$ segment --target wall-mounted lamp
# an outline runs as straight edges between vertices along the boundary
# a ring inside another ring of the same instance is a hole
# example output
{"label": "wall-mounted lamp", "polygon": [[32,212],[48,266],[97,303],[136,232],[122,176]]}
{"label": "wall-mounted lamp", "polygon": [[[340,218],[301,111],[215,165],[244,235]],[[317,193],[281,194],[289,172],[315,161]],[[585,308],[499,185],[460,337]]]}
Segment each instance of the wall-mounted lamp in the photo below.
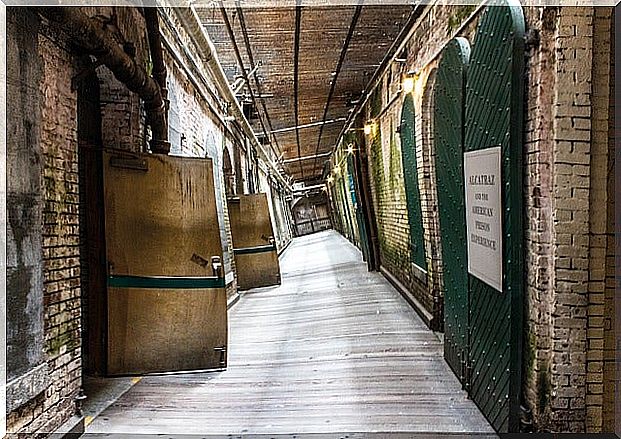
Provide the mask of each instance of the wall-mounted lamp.
{"label": "wall-mounted lamp", "polygon": [[330,175],[327,179],[328,184],[332,184],[334,180],[335,179],[331,176]]}
{"label": "wall-mounted lamp", "polygon": [[367,123],[364,127],[364,131],[365,135],[370,135],[372,133],[373,129],[373,127],[371,123]]}
{"label": "wall-mounted lamp", "polygon": [[350,143],[347,148],[347,153],[349,154],[353,154],[354,152],[354,147],[353,143]]}
{"label": "wall-mounted lamp", "polygon": [[411,93],[414,89],[415,82],[415,78],[412,76],[407,76],[403,79],[402,83],[401,88],[402,86],[402,91],[407,94]]}

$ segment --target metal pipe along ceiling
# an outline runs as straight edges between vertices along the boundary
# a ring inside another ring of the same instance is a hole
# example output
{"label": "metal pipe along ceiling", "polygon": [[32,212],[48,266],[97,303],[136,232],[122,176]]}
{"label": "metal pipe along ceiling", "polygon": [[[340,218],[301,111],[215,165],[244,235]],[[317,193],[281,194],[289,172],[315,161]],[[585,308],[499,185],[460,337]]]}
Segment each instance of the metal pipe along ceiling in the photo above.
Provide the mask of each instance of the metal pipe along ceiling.
{"label": "metal pipe along ceiling", "polygon": [[63,7],[42,7],[37,10],[44,17],[57,24],[60,28],[74,39],[75,43],[109,69],[119,81],[123,83],[130,91],[137,93],[144,102],[147,115],[147,121],[152,130],[151,150],[155,153],[167,154],[170,149],[168,138],[167,112],[165,102],[159,84],[133,59],[100,27],[99,23],[86,15],[77,8]]}
{"label": "metal pipe along ceiling", "polygon": [[[294,59],[294,108],[296,131],[295,129],[298,157],[301,158],[301,149],[299,133],[299,59],[300,37],[301,24],[302,6],[296,6],[295,25]],[[301,160],[299,160],[299,166],[302,180],[304,177],[304,173]]]}
{"label": "metal pipe along ceiling", "polygon": [[[362,10],[362,6],[358,5],[355,10],[350,24],[348,32],[341,51],[333,79],[332,80],[322,119],[325,123],[327,117],[330,105],[336,86],[337,81],[353,35],[354,31],[356,27]],[[320,147],[324,125],[321,125],[315,151],[315,155],[317,155]],[[316,158],[314,159],[311,175],[314,174],[317,162]]]}
{"label": "metal pipe along ceiling", "polygon": [[[236,10],[237,12],[248,58],[250,62],[251,66],[256,66],[252,52],[249,38],[242,8],[238,6]],[[253,75],[259,97],[270,131],[273,131],[273,127],[270,116],[265,103],[264,99],[260,98],[262,94],[261,85],[255,68]],[[276,136],[273,134],[273,139],[280,155],[283,153]],[[248,87],[251,87],[250,83]]]}
{"label": "metal pipe along ceiling", "polygon": [[257,138],[248,121],[245,117],[241,108],[231,88],[227,78],[218,60],[214,46],[202,25],[194,7],[191,6],[186,8],[175,8],[173,9],[183,24],[186,30],[196,44],[202,60],[206,63],[212,73],[215,84],[218,89],[228,101],[232,112],[240,124],[243,130],[250,140],[254,143],[267,165],[271,168],[278,179],[288,191],[291,191],[291,186]]}

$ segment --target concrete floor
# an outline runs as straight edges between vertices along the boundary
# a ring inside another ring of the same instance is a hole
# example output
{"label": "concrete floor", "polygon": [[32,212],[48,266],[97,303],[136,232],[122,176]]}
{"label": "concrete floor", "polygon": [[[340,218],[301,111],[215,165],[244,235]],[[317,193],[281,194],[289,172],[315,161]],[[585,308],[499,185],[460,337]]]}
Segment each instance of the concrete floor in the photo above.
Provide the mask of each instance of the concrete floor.
{"label": "concrete floor", "polygon": [[490,426],[466,394],[442,358],[442,342],[422,322],[394,288],[379,273],[368,273],[357,249],[335,232],[328,231],[296,239],[285,253],[281,262],[283,286],[247,291],[229,313],[229,368],[224,372],[145,377],[93,420],[86,432],[102,437],[112,434],[137,434],[265,435],[285,434],[300,438],[312,433],[324,433],[320,437],[386,437],[388,433],[399,433],[398,437],[412,437],[411,433],[421,433],[418,437],[446,437],[430,433],[473,433],[478,437],[494,437]]}

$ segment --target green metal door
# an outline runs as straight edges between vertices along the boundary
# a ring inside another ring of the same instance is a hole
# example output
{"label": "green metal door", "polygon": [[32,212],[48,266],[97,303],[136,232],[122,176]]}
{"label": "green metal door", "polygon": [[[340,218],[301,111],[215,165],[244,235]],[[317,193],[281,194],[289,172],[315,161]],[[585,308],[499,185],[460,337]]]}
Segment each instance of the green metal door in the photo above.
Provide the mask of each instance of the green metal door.
{"label": "green metal door", "polygon": [[404,176],[410,233],[411,255],[412,262],[422,269],[426,270],[426,266],[422,214],[418,181],[418,176],[416,156],[415,125],[415,111],[413,98],[411,94],[407,94],[402,108],[400,130],[401,147]]}
{"label": "green metal door", "polygon": [[468,342],[468,283],[463,169],[463,99],[465,83],[465,76],[470,54],[470,47],[466,38],[454,38],[444,50],[438,70],[434,94],[434,139],[436,151],[436,167],[439,219],[442,243],[443,282],[444,286],[444,351],[445,359],[463,384],[467,386],[466,373]]}
{"label": "green metal door", "polygon": [[369,251],[367,239],[367,233],[364,218],[362,212],[362,206],[358,199],[359,188],[357,186],[357,179],[353,178],[357,176],[358,172],[354,158],[354,154],[359,153],[355,151],[351,154],[348,154],[347,161],[347,168],[349,172],[350,190],[351,197],[354,208],[356,222],[358,229],[360,241],[360,248],[363,255],[363,261],[369,261]]}
{"label": "green metal door", "polygon": [[[517,431],[519,424],[519,402],[521,378],[522,296],[523,273],[522,262],[522,147],[524,27],[523,11],[516,0],[500,0],[487,7],[479,23],[473,45],[467,76],[465,104],[465,154],[475,151],[487,154],[495,147],[500,151],[499,165],[500,173],[500,210],[497,217],[501,222],[498,240],[502,271],[496,287],[472,274],[473,254],[480,251],[477,233],[468,232],[470,300],[469,394],[498,432]],[[480,184],[468,177],[467,185]],[[476,216],[476,205],[468,215]],[[476,159],[480,164],[479,153]]]}

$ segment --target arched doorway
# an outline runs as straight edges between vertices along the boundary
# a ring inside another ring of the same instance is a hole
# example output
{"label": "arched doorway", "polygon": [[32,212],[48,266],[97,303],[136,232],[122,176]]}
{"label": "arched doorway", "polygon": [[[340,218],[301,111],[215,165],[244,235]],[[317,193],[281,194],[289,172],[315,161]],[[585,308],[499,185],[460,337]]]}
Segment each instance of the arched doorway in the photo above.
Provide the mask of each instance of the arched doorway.
{"label": "arched doorway", "polygon": [[414,101],[412,95],[408,94],[402,106],[400,132],[402,160],[404,172],[404,181],[406,192],[407,205],[411,254],[411,262],[426,272],[426,261],[422,215],[420,191],[418,181],[417,154],[416,150],[417,148],[415,136],[416,130]]}
{"label": "arched doorway", "polygon": [[225,146],[223,153],[223,171],[225,187],[225,192],[227,197],[235,196],[235,175],[230,154],[227,148]]}

